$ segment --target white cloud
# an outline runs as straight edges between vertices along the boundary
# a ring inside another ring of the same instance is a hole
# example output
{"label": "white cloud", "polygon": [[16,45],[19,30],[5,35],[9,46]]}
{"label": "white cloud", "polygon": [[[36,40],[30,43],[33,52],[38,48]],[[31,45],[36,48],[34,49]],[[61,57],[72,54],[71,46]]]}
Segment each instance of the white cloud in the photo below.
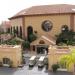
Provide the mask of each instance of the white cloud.
{"label": "white cloud", "polygon": [[0,22],[3,20],[5,20],[10,17],[12,16],[21,10],[27,8],[31,6],[40,5],[54,4],[75,4],[75,1],[73,0],[0,0]]}

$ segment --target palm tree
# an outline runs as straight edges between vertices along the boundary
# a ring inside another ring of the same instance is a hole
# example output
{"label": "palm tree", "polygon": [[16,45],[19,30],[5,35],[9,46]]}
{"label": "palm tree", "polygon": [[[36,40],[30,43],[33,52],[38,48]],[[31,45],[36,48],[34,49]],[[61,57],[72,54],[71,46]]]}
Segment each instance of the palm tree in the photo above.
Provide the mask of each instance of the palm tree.
{"label": "palm tree", "polygon": [[75,49],[71,50],[71,52],[69,55],[65,55],[61,57],[60,62],[62,62],[64,64],[66,61],[66,68],[70,68],[73,63],[74,65],[74,72],[73,72],[75,75]]}

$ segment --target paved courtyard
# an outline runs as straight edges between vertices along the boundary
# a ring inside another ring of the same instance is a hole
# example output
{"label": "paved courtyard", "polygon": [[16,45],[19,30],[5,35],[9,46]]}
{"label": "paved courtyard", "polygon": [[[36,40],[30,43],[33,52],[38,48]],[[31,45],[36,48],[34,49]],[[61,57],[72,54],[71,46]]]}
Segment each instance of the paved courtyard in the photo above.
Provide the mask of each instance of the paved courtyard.
{"label": "paved courtyard", "polygon": [[24,68],[17,68],[19,69],[13,68],[14,69],[8,68],[0,68],[0,75],[73,75],[71,73],[63,72],[57,72],[55,73],[51,72],[47,72],[44,67],[42,70],[41,68],[41,70],[37,68],[39,67],[35,66],[34,68],[30,68],[27,66],[22,67]]}
{"label": "paved courtyard", "polygon": [[26,65],[25,63],[24,67],[20,68],[8,68],[4,67],[2,68],[1,66],[0,71],[0,75],[72,75],[72,73],[62,72],[58,72],[54,73],[49,71],[50,72],[46,71],[45,67],[42,69],[38,69],[37,64],[32,68],[29,68],[28,64],[29,62],[29,58],[31,58],[27,56],[26,58],[25,56]]}

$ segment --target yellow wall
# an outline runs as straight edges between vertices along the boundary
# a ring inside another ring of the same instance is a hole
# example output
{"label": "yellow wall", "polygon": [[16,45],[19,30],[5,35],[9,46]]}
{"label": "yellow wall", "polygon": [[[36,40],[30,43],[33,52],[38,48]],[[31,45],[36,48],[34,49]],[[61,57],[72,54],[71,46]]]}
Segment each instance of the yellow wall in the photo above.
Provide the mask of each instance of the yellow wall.
{"label": "yellow wall", "polygon": [[[27,28],[28,26],[32,26],[34,31],[36,30],[37,31],[39,35],[43,35],[47,33],[48,33],[54,36],[55,35],[59,33],[61,29],[61,26],[66,24],[67,25],[70,27],[70,15],[49,15],[43,16],[39,15],[41,16],[25,16],[25,31],[27,34]],[[41,25],[43,21],[45,21],[46,20],[50,20],[53,24],[53,29],[51,31],[47,32],[46,32],[41,29]]]}
{"label": "yellow wall", "polygon": [[[58,15],[46,15],[32,16],[25,16],[25,22],[22,21],[24,20],[21,18],[12,19],[11,22],[11,26],[23,26],[23,23],[26,23],[25,24],[24,28],[25,26],[24,32],[25,30],[25,36],[27,36],[27,28],[28,26],[32,26],[34,31],[37,31],[39,36],[42,35],[46,34],[47,33],[52,34],[50,35],[54,36],[59,33],[60,33],[61,27],[61,26],[66,24],[67,25],[70,27],[70,14],[66,15],[68,14],[63,15],[65,14],[62,14]],[[51,31],[47,32],[43,31],[41,27],[42,22],[46,20],[50,20],[53,24],[53,27]]]}
{"label": "yellow wall", "polygon": [[[69,55],[70,51],[69,47],[67,45],[66,48],[68,49],[66,49],[61,46],[62,49],[59,49],[60,50],[59,52],[57,47],[58,46],[51,46],[53,47],[49,47],[48,60],[49,66],[48,66],[50,71],[51,70],[53,69],[51,68],[53,64],[58,64],[56,63],[60,62],[60,60],[61,56],[68,55]],[[66,69],[69,71],[73,72],[74,68],[73,63],[70,68]],[[71,48],[71,47],[70,46],[70,48]],[[60,54],[60,52],[61,52],[61,53]]]}
{"label": "yellow wall", "polygon": [[3,59],[4,58],[8,58],[13,62],[12,66],[15,67],[19,67],[17,66],[21,65],[22,59],[22,55],[21,51],[22,53],[21,48],[20,46],[16,48],[11,47],[7,46],[2,45],[4,46],[0,46],[0,60],[2,63]]}

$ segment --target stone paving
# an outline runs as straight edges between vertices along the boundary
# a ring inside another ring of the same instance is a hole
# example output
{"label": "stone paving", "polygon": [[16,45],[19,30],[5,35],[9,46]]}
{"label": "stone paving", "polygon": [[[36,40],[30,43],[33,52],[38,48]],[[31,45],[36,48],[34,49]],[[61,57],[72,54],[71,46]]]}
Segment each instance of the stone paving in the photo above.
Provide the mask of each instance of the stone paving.
{"label": "stone paving", "polygon": [[[1,66],[0,71],[0,75],[72,75],[72,73],[64,72],[58,72],[54,73],[49,71],[46,71],[45,67],[42,69],[38,69],[37,63],[33,68],[29,68],[28,63],[30,62],[28,61],[29,59],[32,55],[33,54],[26,54],[25,57],[26,65],[25,63],[24,67],[20,68],[7,68],[3,67],[3,69]],[[38,55],[39,58],[41,55]]]}
{"label": "stone paving", "polygon": [[17,68],[19,69],[13,68],[14,69],[8,68],[0,68],[0,75],[72,75],[72,73],[62,72],[57,72],[55,73],[46,71],[45,68],[45,67],[42,69],[38,69],[38,67],[29,68],[28,66],[24,66],[23,68]]}

